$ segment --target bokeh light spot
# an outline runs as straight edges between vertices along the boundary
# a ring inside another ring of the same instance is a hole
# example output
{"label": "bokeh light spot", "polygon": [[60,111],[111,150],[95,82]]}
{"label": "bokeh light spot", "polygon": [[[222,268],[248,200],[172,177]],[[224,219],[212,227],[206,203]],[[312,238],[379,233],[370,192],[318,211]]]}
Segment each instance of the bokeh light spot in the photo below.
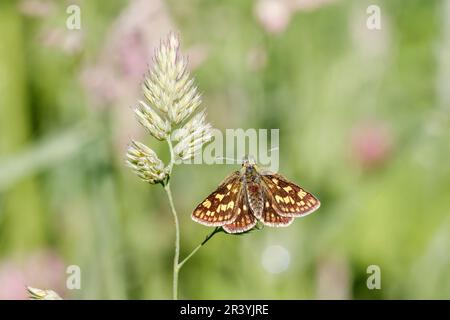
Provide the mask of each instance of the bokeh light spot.
{"label": "bokeh light spot", "polygon": [[290,260],[290,254],[288,250],[282,246],[278,245],[271,245],[266,248],[263,253],[261,261],[264,269],[269,273],[276,274],[281,273],[285,271],[289,268]]}

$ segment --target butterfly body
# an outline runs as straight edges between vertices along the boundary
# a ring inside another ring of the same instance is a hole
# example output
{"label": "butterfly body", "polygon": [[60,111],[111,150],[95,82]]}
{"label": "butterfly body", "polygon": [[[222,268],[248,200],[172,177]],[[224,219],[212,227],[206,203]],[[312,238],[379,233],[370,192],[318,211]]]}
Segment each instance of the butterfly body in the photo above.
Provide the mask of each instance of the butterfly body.
{"label": "butterfly body", "polygon": [[243,181],[244,187],[246,194],[247,201],[251,209],[252,213],[255,217],[260,218],[262,214],[263,210],[264,203],[263,192],[261,185],[261,179],[259,175],[254,166],[245,167],[245,173],[243,176]]}
{"label": "butterfly body", "polygon": [[260,172],[253,160],[245,158],[240,171],[236,171],[226,178],[213,193],[197,206],[192,215],[193,220],[208,226],[222,226],[227,233],[241,233],[252,229],[259,220],[265,225],[275,227],[281,227],[290,225],[296,217],[304,216],[318,209],[320,205],[320,201],[310,193],[278,174],[267,172]]}

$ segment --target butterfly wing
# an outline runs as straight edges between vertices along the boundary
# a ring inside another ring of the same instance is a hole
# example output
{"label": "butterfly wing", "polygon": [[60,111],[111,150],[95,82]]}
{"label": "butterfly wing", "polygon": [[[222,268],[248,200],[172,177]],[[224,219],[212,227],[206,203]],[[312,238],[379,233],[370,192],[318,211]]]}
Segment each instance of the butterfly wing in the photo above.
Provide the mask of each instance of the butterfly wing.
{"label": "butterfly wing", "polygon": [[248,203],[246,195],[244,190],[242,189],[239,195],[238,202],[237,210],[235,214],[236,214],[236,219],[230,223],[223,226],[223,229],[228,233],[242,233],[247,231],[251,229],[256,225],[257,221],[256,217],[254,216]]}
{"label": "butterfly wing", "polygon": [[208,226],[222,226],[233,221],[235,219],[238,206],[237,202],[241,193],[241,180],[240,182],[241,175],[239,171],[236,171],[224,180],[213,193],[212,193],[196,207],[192,214],[191,218],[198,223]]}
{"label": "butterfly wing", "polygon": [[307,191],[278,174],[271,174],[267,173],[261,175],[266,186],[267,192],[272,197],[274,206],[279,215],[286,217],[300,217],[312,213],[320,207],[320,202],[317,198]]}
{"label": "butterfly wing", "polygon": [[283,216],[278,213],[277,208],[274,197],[268,188],[264,186],[263,188],[264,204],[264,208],[262,212],[261,220],[263,224],[271,227],[286,227],[290,225],[293,221],[294,217]]}

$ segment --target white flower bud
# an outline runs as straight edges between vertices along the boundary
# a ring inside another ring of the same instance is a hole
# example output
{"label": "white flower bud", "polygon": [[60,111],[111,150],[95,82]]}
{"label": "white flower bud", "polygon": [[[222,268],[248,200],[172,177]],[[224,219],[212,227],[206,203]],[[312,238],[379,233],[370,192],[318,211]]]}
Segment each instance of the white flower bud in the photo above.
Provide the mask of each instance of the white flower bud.
{"label": "white flower bud", "polygon": [[140,106],[134,110],[137,116],[139,121],[156,139],[161,140],[165,140],[170,132],[171,128],[169,123],[167,120],[163,120],[152,108],[142,101],[140,101]]}
{"label": "white flower bud", "polygon": [[179,159],[185,160],[189,159],[195,156],[201,149],[204,144],[212,139],[212,126],[208,123],[206,123],[206,114],[204,110],[196,115],[187,123],[180,129],[175,132],[172,139],[179,142],[174,148],[174,152]]}
{"label": "white flower bud", "polygon": [[162,112],[165,113],[172,124],[180,124],[192,114],[201,103],[201,97],[187,69],[187,59],[181,55],[179,51],[180,43],[178,38],[175,34],[171,33],[166,41],[162,41],[160,47],[156,50],[154,60],[153,66],[144,82],[143,88],[144,94],[150,104]]}
{"label": "white flower bud", "polygon": [[154,151],[145,145],[141,143],[133,140],[131,145],[128,149],[126,162],[129,167],[144,181],[149,183],[154,184],[158,183],[162,181],[166,178],[168,173],[166,168],[164,166],[163,162],[159,159]]}
{"label": "white flower bud", "polygon": [[30,287],[28,285],[27,289],[29,296],[30,300],[62,300],[62,299],[57,293],[52,290],[44,290],[36,288]]}

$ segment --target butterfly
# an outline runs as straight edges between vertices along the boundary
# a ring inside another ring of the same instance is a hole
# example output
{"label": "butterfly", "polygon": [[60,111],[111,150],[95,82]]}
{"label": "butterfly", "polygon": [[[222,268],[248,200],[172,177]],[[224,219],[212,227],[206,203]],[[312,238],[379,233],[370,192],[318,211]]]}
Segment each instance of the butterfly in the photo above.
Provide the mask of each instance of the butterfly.
{"label": "butterfly", "polygon": [[268,172],[260,172],[253,158],[245,157],[241,169],[232,173],[218,186],[216,190],[212,193],[196,207],[191,216],[194,221],[207,226],[222,227],[226,233],[242,233],[254,228],[259,220],[265,226],[275,227],[285,227],[291,224],[296,217],[301,217],[316,211],[320,206],[320,201],[313,195],[279,174]]}

